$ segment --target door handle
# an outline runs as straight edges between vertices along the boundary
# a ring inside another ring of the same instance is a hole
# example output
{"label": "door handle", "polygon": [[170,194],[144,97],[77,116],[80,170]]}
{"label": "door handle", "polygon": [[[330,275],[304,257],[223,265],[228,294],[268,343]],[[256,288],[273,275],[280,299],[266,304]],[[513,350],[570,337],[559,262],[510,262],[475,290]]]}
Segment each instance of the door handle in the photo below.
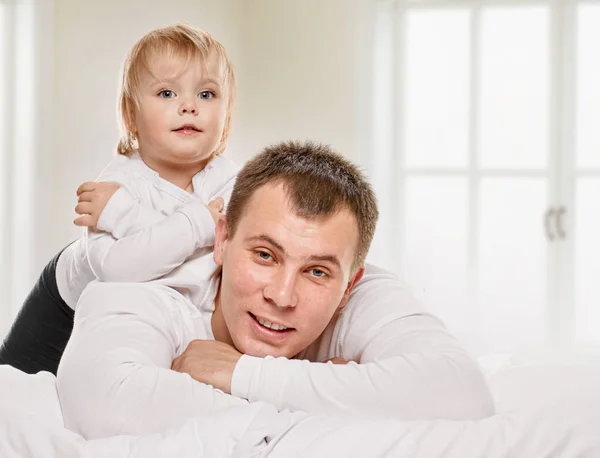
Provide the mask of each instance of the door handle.
{"label": "door handle", "polygon": [[548,240],[549,241],[553,241],[555,238],[555,236],[551,230],[550,225],[551,225],[551,221],[556,213],[556,211],[554,207],[549,207],[547,211],[545,212],[544,217],[544,225],[546,236]]}
{"label": "door handle", "polygon": [[562,223],[562,217],[567,211],[565,207],[561,206],[556,212],[556,227],[557,233],[560,239],[564,240],[566,238],[566,234]]}

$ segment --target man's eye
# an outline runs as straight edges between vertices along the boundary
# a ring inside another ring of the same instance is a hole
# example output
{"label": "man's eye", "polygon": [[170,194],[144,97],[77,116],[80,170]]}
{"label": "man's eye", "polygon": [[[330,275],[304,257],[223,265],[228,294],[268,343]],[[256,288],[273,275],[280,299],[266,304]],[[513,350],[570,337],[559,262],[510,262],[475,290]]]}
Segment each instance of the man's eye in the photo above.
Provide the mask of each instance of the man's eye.
{"label": "man's eye", "polygon": [[159,97],[167,99],[170,99],[175,97],[175,93],[173,91],[169,90],[163,90],[158,93]]}
{"label": "man's eye", "polygon": [[198,94],[198,97],[201,99],[209,100],[213,98],[215,94],[211,91],[203,91]]}
{"label": "man's eye", "polygon": [[259,251],[258,254],[259,257],[263,260],[269,261],[272,260],[272,256],[268,253],[263,251]]}
{"label": "man's eye", "polygon": [[310,269],[310,273],[314,276],[318,278],[323,278],[327,276],[326,272],[323,271],[323,270],[316,268],[312,268],[314,269]]}

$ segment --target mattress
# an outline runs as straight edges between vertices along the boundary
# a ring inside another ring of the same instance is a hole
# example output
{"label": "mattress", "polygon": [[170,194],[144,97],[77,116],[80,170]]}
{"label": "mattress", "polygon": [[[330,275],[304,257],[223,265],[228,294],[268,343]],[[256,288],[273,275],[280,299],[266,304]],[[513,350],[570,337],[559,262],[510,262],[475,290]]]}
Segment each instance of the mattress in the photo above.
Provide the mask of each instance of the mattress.
{"label": "mattress", "polygon": [[53,375],[44,372],[30,376],[7,366],[0,366],[0,457],[89,458],[104,457],[151,458],[176,457],[219,458],[266,457],[275,458],[313,457],[482,458],[545,458],[600,458],[600,363],[587,361],[583,363],[550,362],[509,365],[489,375],[488,381],[496,403],[496,415],[477,421],[418,421],[368,420],[360,418],[313,415],[301,412],[278,412],[270,405],[262,403],[227,408],[210,416],[200,415],[184,424],[158,434],[137,437],[120,436],[88,441],[64,428]]}

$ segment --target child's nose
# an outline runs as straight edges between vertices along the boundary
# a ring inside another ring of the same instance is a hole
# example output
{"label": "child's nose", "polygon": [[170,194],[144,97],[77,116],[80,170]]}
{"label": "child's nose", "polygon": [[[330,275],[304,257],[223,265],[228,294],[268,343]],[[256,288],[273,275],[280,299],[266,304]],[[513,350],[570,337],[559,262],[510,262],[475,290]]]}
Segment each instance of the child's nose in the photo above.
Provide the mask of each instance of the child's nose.
{"label": "child's nose", "polygon": [[197,108],[196,104],[192,102],[185,102],[180,105],[179,112],[180,115],[187,114],[191,114],[196,115],[198,111]]}

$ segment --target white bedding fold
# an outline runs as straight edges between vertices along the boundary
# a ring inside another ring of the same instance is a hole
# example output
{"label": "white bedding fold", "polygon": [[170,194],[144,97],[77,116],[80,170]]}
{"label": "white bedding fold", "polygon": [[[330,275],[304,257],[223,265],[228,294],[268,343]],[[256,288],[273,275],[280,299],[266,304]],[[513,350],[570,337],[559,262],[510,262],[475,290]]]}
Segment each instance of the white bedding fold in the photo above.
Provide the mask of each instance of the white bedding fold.
{"label": "white bedding fold", "polygon": [[[495,394],[503,398],[498,405],[506,409],[504,413],[479,421],[412,421],[372,420],[282,412],[267,404],[259,403],[225,408],[209,416],[196,417],[180,427],[157,434],[137,437],[123,436],[87,441],[63,428],[53,375],[45,373],[30,376],[5,366],[0,367],[0,457],[5,458],[101,458],[162,458],[166,457],[203,458],[292,458],[296,457],[427,458],[591,458],[600,456],[600,397],[597,393],[600,382],[600,366],[580,368],[548,368],[536,370],[517,370],[503,374],[491,381]],[[532,385],[532,381],[544,384],[544,390]],[[535,396],[528,396],[524,389],[535,390]]]}

